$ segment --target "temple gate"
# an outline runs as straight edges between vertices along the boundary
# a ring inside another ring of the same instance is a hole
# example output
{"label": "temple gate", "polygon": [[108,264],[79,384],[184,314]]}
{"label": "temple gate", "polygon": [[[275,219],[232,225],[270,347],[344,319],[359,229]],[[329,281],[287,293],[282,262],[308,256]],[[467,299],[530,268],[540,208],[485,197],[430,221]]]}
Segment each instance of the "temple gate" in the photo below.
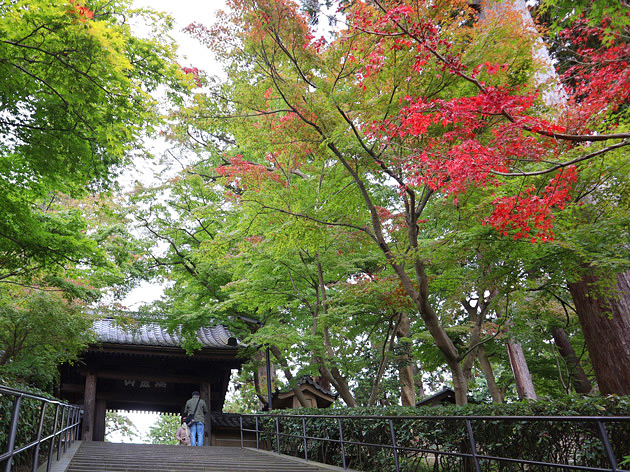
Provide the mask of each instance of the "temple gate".
{"label": "temple gate", "polygon": [[206,419],[206,430],[210,437],[210,412],[221,413],[232,369],[240,368],[244,360],[236,358],[239,351],[237,340],[222,326],[199,329],[197,336],[202,348],[191,356],[186,354],[177,335],[170,334],[158,325],[149,324],[127,329],[118,325],[112,320],[105,320],[94,323],[96,340],[74,365],[65,365],[60,368],[61,380],[57,396],[75,404],[82,404],[84,409],[82,440],[104,441],[106,410],[125,410],[146,411],[181,414],[186,401],[194,390],[200,391],[200,395],[206,402],[210,411]]}

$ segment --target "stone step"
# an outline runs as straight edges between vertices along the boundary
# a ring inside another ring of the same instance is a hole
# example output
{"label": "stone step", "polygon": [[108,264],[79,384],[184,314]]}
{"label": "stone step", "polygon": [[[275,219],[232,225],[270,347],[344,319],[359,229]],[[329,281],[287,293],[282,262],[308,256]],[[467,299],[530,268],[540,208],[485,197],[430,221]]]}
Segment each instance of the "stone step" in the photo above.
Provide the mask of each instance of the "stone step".
{"label": "stone step", "polygon": [[164,445],[148,445],[93,442],[83,442],[72,458],[66,472],[208,472],[313,472],[325,470],[316,465],[249,449],[226,447],[187,447]]}

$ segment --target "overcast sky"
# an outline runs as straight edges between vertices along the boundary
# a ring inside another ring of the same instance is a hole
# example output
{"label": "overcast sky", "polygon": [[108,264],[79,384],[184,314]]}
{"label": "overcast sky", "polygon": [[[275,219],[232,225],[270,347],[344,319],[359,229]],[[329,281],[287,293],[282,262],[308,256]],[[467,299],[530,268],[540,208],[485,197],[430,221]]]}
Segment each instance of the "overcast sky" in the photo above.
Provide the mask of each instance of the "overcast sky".
{"label": "overcast sky", "polygon": [[[183,66],[196,67],[203,70],[212,75],[217,73],[215,63],[208,49],[186,34],[181,30],[186,26],[194,21],[209,25],[213,23],[216,10],[226,9],[224,0],[134,0],[133,5],[137,7],[148,7],[169,13],[175,20],[175,27],[172,35],[179,45],[180,64]],[[147,303],[159,298],[162,292],[161,287],[145,283],[137,289],[133,290],[123,303],[132,309],[143,303]],[[133,421],[140,435],[136,442],[146,440],[149,427],[157,420],[158,414],[143,412],[125,413]],[[140,173],[136,174],[134,178],[150,182],[152,177],[152,166],[139,164]],[[152,153],[157,156],[164,152],[164,144],[157,141],[148,140],[145,144],[153,146]],[[115,435],[109,439],[115,441],[122,441],[121,435]],[[143,169],[146,175],[141,174]],[[182,404],[187,400],[183,398]]]}
{"label": "overcast sky", "polygon": [[[133,5],[138,8],[145,7],[170,14],[175,19],[175,26],[171,34],[179,46],[179,61],[182,66],[195,67],[205,71],[209,75],[218,75],[218,67],[210,51],[196,40],[181,30],[192,22],[199,22],[206,25],[210,25],[214,22],[217,10],[226,10],[225,0],[134,0]],[[119,180],[124,190],[133,189],[134,182],[138,180],[147,185],[156,184],[156,174],[160,169],[158,162],[160,157],[165,153],[168,146],[164,141],[159,139],[145,139],[142,144],[155,156],[155,160],[135,162],[136,169],[125,171]],[[139,305],[152,302],[160,297],[162,293],[162,288],[153,284],[143,283],[135,289],[122,301],[123,305],[131,309],[137,309]]]}
{"label": "overcast sky", "polygon": [[133,4],[137,7],[147,7],[170,14],[175,20],[175,30],[173,36],[179,45],[182,59],[186,56],[187,60],[182,61],[182,65],[195,67],[203,69],[212,74],[213,62],[208,50],[186,34],[182,32],[183,28],[194,22],[199,22],[210,26],[214,21],[216,11],[226,9],[225,2],[220,0],[134,0]]}
{"label": "overcast sky", "polygon": [[181,62],[183,66],[195,66],[213,75],[214,64],[208,50],[186,34],[182,32],[183,28],[193,22],[199,22],[206,25],[211,25],[214,21],[216,10],[226,10],[225,0],[134,0],[133,5],[137,7],[149,7],[169,14],[176,20],[175,29],[173,35],[180,47]]}

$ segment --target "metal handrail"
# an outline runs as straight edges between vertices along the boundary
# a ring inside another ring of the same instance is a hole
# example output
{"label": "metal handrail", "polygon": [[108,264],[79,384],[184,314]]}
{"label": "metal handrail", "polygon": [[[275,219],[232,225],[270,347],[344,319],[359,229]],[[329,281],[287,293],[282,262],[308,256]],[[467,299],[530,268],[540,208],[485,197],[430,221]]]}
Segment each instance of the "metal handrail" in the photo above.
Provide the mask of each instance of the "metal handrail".
{"label": "metal handrail", "polygon": [[[56,440],[58,437],[56,461],[60,459],[62,452],[65,453],[68,445],[78,439],[79,427],[81,420],[81,408],[76,406],[23,391],[0,385],[0,394],[9,395],[14,397],[7,444],[7,450],[0,455],[0,465],[4,463],[3,472],[10,472],[12,467],[14,457],[27,450],[34,448],[32,472],[37,470],[41,445],[49,440],[48,460],[46,472],[50,472]],[[16,447],[16,441],[22,402],[26,398],[41,402],[41,410],[36,439],[23,446]],[[54,406],[55,410],[53,432],[42,438],[48,408]],[[60,412],[62,419],[59,423]]]}
{"label": "metal handrail", "polygon": [[[304,459],[308,461],[308,441],[319,441],[340,444],[343,468],[348,469],[345,446],[371,447],[389,450],[393,452],[396,472],[400,472],[399,452],[414,452],[465,458],[471,460],[476,472],[481,472],[480,460],[484,460],[551,467],[563,470],[574,470],[598,472],[608,471],[617,472],[630,472],[619,468],[604,423],[621,422],[630,422],[630,416],[460,416],[415,416],[341,415],[311,415],[263,413],[259,414],[241,414],[240,421],[241,447],[244,447],[244,432],[256,433],[256,448],[260,449],[260,433],[275,435],[276,451],[280,453],[280,437],[302,439],[304,446]],[[472,424],[479,421],[528,422],[540,421],[551,422],[584,422],[593,423],[597,426],[600,440],[611,468],[592,467],[573,464],[564,464],[507,457],[485,455],[478,452]],[[397,444],[394,421],[443,421],[465,422],[465,436],[469,443],[470,452],[460,452],[404,446]],[[381,421],[387,421],[391,435],[391,444],[379,444],[344,440],[342,419]],[[339,439],[306,435],[306,423],[307,419],[337,419],[339,431]],[[302,434],[296,434],[280,432],[280,419],[302,419]],[[275,428],[270,431],[259,428],[260,418],[272,418]],[[255,429],[244,427],[244,418],[255,418]]]}

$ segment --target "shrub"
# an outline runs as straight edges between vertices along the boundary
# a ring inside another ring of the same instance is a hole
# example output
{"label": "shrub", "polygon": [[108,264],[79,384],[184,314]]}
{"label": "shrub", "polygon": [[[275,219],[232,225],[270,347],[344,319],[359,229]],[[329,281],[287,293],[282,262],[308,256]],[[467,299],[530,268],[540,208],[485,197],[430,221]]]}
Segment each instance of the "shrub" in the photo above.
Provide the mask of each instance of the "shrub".
{"label": "shrub", "polygon": [[[416,448],[443,452],[472,453],[464,421],[438,418],[415,420],[404,418],[411,416],[628,416],[630,412],[630,397],[573,397],[550,400],[504,404],[428,407],[394,407],[285,410],[279,414],[371,416],[396,416],[393,422],[398,447]],[[478,453],[489,456],[605,468],[610,467],[598,427],[595,422],[579,421],[471,420]],[[399,450],[400,469],[404,471],[434,470],[439,471],[473,470],[471,461],[445,454]],[[342,419],[344,441],[391,445],[391,434],[389,420]],[[365,471],[384,471],[395,470],[392,450],[372,447],[345,445],[347,467]],[[280,418],[281,433],[297,436],[281,438],[282,453],[303,457],[304,452],[302,419]],[[604,422],[615,455],[618,461],[630,453],[630,421]],[[308,440],[308,459],[335,465],[342,465],[341,447],[339,443],[316,440]],[[338,419],[314,417],[306,420],[307,436],[339,440]],[[500,461],[481,460],[481,470],[512,471],[551,471],[557,468]],[[264,438],[276,449],[274,420],[265,420],[260,423],[265,429]]]}

